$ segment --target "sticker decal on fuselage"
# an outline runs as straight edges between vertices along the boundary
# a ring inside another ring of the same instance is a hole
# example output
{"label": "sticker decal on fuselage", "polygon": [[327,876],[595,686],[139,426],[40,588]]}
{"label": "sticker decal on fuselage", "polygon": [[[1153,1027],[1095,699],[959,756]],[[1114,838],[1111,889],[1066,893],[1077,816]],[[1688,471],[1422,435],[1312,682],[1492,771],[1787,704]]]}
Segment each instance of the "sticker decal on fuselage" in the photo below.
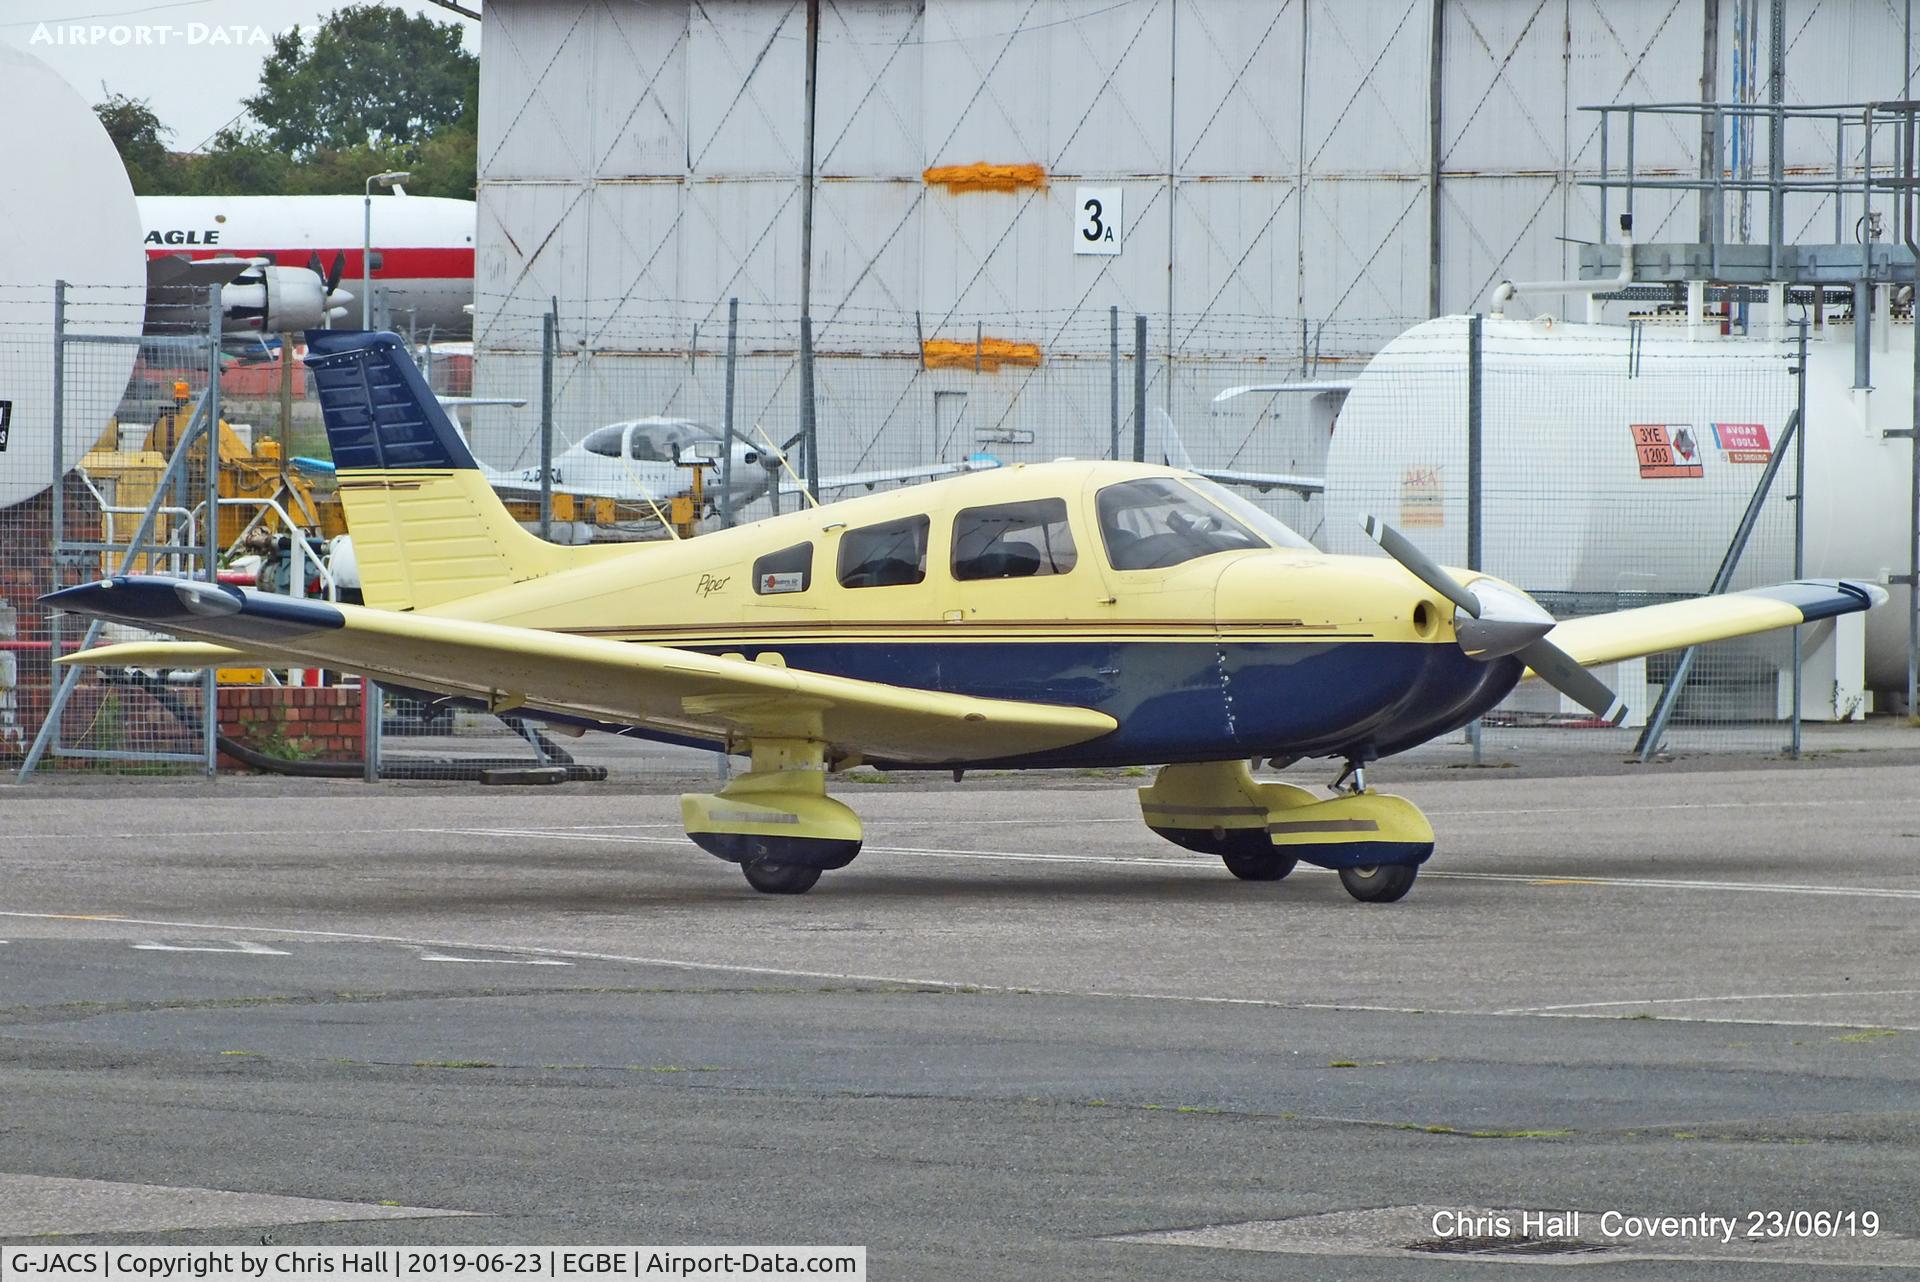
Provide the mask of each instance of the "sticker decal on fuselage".
{"label": "sticker decal on fuselage", "polygon": [[696,595],[704,599],[724,589],[730,580],[731,576],[724,576],[716,577],[703,573],[700,577],[695,589]]}

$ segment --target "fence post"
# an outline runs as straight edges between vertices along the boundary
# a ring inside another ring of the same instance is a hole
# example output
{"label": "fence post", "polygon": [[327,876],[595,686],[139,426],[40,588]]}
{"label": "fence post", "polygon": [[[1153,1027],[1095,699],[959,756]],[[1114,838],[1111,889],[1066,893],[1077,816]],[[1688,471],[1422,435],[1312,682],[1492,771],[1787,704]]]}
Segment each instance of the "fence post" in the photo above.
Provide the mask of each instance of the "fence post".
{"label": "fence post", "polygon": [[1118,305],[1111,305],[1110,310],[1110,445],[1108,457],[1117,461],[1120,457],[1120,389],[1119,366]]}
{"label": "fence post", "polygon": [[[1467,431],[1467,494],[1466,563],[1468,570],[1483,570],[1483,396],[1484,374],[1483,351],[1483,315],[1477,312],[1469,318],[1468,335]],[[1483,764],[1483,723],[1476,717],[1467,729],[1474,766]]]}
{"label": "fence post", "polygon": [[1144,314],[1136,314],[1135,319],[1134,422],[1133,461],[1144,462],[1146,455],[1146,397],[1147,377],[1146,373],[1147,319]]}
{"label": "fence post", "polygon": [[551,540],[552,494],[553,377],[557,343],[557,315],[552,307],[543,317],[542,334],[541,401],[541,430],[539,463],[541,476],[539,533],[543,540]]}
{"label": "fence post", "polygon": [[[52,505],[50,521],[52,589],[57,590],[66,586],[62,554],[64,541],[64,409],[66,298],[69,283],[61,279],[54,284],[54,329],[51,409],[53,430],[50,499]],[[63,655],[63,613],[49,610],[47,622],[51,645],[49,673],[59,671],[50,663]],[[58,744],[59,726],[55,724],[54,743]]]}
{"label": "fence post", "polygon": [[[1793,578],[1797,580],[1804,576],[1805,501],[1805,429],[1808,323],[1804,318],[1799,322],[1796,345],[1796,414],[1801,429],[1794,440],[1795,452]],[[1801,627],[1797,625],[1792,629],[1793,665],[1789,755],[1796,760],[1800,757],[1802,748],[1803,653]]]}
{"label": "fence post", "polygon": [[735,384],[738,301],[737,296],[729,299],[727,341],[724,380],[724,425],[721,488],[721,508],[723,527],[731,528],[734,523],[732,466],[734,440]]}
{"label": "fence post", "polygon": [[363,781],[370,784],[380,782],[381,773],[383,705],[384,696],[379,684],[370,678],[362,676],[362,697]]}
{"label": "fence post", "polygon": [[819,462],[818,457],[811,316],[804,313],[800,318],[801,334],[801,406],[803,446],[806,453],[806,472],[808,493],[817,503],[819,486]]}
{"label": "fence post", "polygon": [[[1920,341],[1916,341],[1914,353],[1915,382],[1913,390],[1913,420],[1909,431],[1911,451],[1909,571],[1907,577],[1909,592],[1908,616],[1907,714],[1910,720],[1920,714]],[[1916,297],[1920,297],[1920,261],[1916,261]]]}
{"label": "fence post", "polygon": [[[219,461],[221,397],[221,342],[223,326],[222,287],[216,283],[208,288],[208,369],[207,412],[205,430],[205,484],[204,495],[206,518],[204,549],[206,582],[210,585],[218,584],[219,546]],[[202,743],[205,773],[209,779],[217,778],[217,764],[219,723],[217,669],[207,668],[203,673]]]}

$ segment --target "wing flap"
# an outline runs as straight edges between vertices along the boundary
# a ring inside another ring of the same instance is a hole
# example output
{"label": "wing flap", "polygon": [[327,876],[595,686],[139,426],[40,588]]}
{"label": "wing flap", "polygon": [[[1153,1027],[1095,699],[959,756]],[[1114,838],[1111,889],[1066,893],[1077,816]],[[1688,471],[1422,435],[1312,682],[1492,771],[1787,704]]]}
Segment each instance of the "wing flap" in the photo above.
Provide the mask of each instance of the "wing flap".
{"label": "wing flap", "polygon": [[[1883,588],[1857,580],[1801,580],[1771,587],[1662,604],[1562,621],[1546,637],[1585,667],[1808,623],[1842,614],[1868,610],[1887,600]],[[1528,670],[1527,679],[1538,675]]]}
{"label": "wing flap", "polygon": [[74,587],[43,598],[57,608],[173,633],[192,641],[239,648],[272,661],[361,672],[383,681],[484,699],[492,706],[522,705],[723,742],[744,737],[800,737],[825,741],[839,750],[902,763],[1004,758],[1085,742],[1117,728],[1113,718],[1091,709],[983,698],[888,685],[649,644],[620,642],[550,631],[277,597],[249,590],[153,576],[131,576]]}

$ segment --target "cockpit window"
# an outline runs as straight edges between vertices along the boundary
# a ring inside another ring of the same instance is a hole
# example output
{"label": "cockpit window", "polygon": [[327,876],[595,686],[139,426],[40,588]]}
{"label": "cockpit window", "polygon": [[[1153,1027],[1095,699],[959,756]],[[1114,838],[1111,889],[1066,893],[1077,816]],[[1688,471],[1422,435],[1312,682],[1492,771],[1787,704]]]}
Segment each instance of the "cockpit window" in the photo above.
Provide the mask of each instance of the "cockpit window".
{"label": "cockpit window", "polygon": [[1154,477],[1112,485],[1100,490],[1097,500],[1099,524],[1110,564],[1117,570],[1164,568],[1218,552],[1268,547],[1267,542],[1227,512],[1172,478]]}
{"label": "cockpit window", "polygon": [[632,436],[629,445],[629,457],[637,461],[656,462],[673,462],[673,442],[654,439],[647,428],[636,428]]}
{"label": "cockpit window", "polygon": [[929,523],[928,516],[920,515],[908,518],[846,531],[839,543],[837,574],[840,585],[847,588],[896,586],[922,583],[925,578]]}
{"label": "cockpit window", "polygon": [[963,509],[955,518],[951,561],[954,579],[961,581],[1055,575],[1069,572],[1078,560],[1064,500],[1054,498]]}
{"label": "cockpit window", "polygon": [[1216,482],[1200,477],[1185,477],[1184,482],[1256,532],[1274,546],[1317,551],[1312,543],[1247,498]]}
{"label": "cockpit window", "polygon": [[598,429],[588,435],[582,443],[582,447],[589,452],[606,457],[617,458],[621,456],[624,431],[623,425],[617,424]]}

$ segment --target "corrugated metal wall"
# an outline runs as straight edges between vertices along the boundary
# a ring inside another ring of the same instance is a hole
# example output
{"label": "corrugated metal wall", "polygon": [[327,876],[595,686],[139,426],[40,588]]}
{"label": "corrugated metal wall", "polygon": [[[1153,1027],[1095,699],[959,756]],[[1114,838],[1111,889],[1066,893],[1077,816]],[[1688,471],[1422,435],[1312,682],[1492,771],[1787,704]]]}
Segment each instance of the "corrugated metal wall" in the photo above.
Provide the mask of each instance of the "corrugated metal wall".
{"label": "corrugated metal wall", "polygon": [[[1597,200],[1576,181],[1597,167],[1597,124],[1581,104],[1698,98],[1703,0],[829,0],[822,7],[813,309],[819,351],[915,353],[922,338],[988,335],[1038,343],[1049,359],[1106,353],[1108,306],[1152,317],[1154,351],[1191,359],[1295,358],[1325,331],[1389,335],[1411,318],[1474,307],[1497,280],[1571,276],[1578,253],[1564,238],[1594,238]],[[685,348],[698,324],[704,346],[720,341],[728,295],[738,295],[750,345],[793,344],[799,279],[805,5],[798,0],[489,0],[483,57],[477,327],[483,383],[526,386],[509,353],[538,347],[539,315],[556,299],[569,350],[608,354]],[[1830,101],[1900,92],[1900,15],[1887,0],[1795,0],[1789,7],[1789,99]],[[1073,254],[1078,186],[1122,187],[1125,249],[1111,258]],[[1041,164],[1044,187],[956,194],[921,178],[930,165]],[[1677,124],[1641,132],[1638,162],[1695,171],[1699,140]],[[1690,238],[1694,210],[1641,204],[1639,238]],[[1437,219],[1430,175],[1436,152],[1430,121],[1436,6],[1440,41]],[[1730,86],[1732,0],[1721,0],[1720,93]],[[1428,281],[1437,227],[1437,301]]]}

